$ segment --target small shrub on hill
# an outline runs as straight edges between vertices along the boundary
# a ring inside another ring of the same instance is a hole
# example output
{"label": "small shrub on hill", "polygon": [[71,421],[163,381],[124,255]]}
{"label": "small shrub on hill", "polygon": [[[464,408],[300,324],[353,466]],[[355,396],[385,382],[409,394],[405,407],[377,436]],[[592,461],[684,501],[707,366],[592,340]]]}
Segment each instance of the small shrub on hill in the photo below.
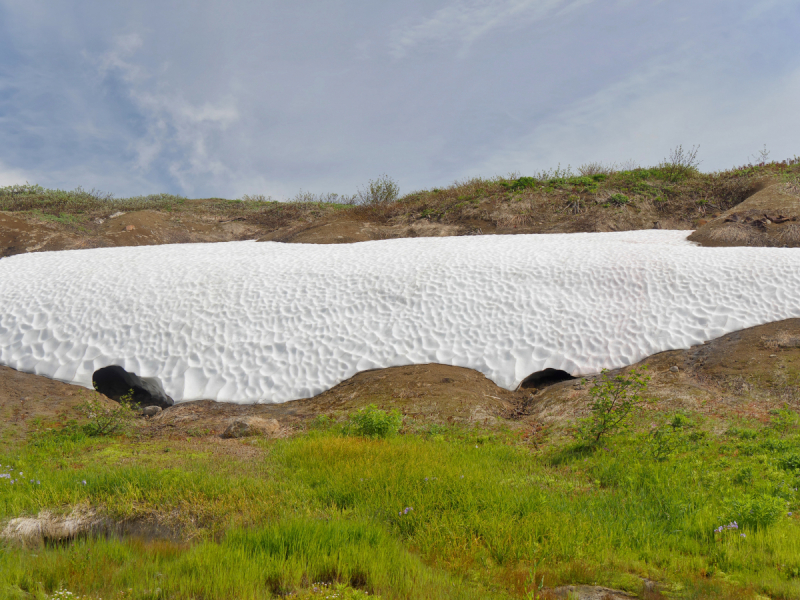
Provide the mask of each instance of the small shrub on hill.
{"label": "small shrub on hill", "polygon": [[376,438],[385,438],[396,435],[402,425],[403,418],[401,413],[396,408],[388,412],[377,408],[375,405],[369,405],[350,415],[349,422],[346,431],[354,435]]}
{"label": "small shrub on hill", "polygon": [[612,195],[608,200],[609,204],[616,206],[622,206],[627,204],[630,202],[630,198],[624,194],[618,193]]}
{"label": "small shrub on hill", "polygon": [[784,436],[798,427],[798,414],[785,406],[781,409],[771,411],[772,417],[770,420],[770,426],[782,436]]}
{"label": "small shrub on hill", "polygon": [[124,432],[132,426],[136,414],[132,404],[133,390],[122,397],[116,406],[109,407],[94,399],[89,399],[78,408],[90,420],[83,427],[84,432],[88,435],[93,437],[106,436]]}
{"label": "small shrub on hill", "polygon": [[658,170],[665,180],[677,182],[697,173],[700,162],[696,157],[700,146],[694,146],[689,150],[685,150],[680,145],[671,150],[669,156],[658,166]]}
{"label": "small shrub on hill", "polygon": [[747,495],[729,502],[727,514],[724,520],[729,523],[734,523],[739,527],[758,529],[764,528],[777,522],[786,511],[786,501],[781,498],[763,494],[758,495]]}
{"label": "small shrub on hill", "polygon": [[670,457],[674,452],[687,445],[690,440],[689,434],[696,424],[686,415],[682,413],[676,413],[669,418],[666,423],[663,423],[651,430],[648,435],[648,447],[653,458],[658,461],[663,461]]}
{"label": "small shrub on hill", "polygon": [[631,369],[627,376],[621,374],[610,378],[604,369],[599,379],[595,381],[589,391],[589,408],[592,416],[581,420],[578,430],[579,437],[586,445],[597,445],[603,437],[608,437],[627,427],[635,411],[646,402],[642,395],[646,390],[650,377],[643,374],[645,367],[639,370]]}
{"label": "small shrub on hill", "polygon": [[384,174],[374,180],[370,180],[366,188],[359,190],[355,197],[354,203],[365,206],[377,206],[389,204],[397,200],[399,196],[399,186],[392,178]]}

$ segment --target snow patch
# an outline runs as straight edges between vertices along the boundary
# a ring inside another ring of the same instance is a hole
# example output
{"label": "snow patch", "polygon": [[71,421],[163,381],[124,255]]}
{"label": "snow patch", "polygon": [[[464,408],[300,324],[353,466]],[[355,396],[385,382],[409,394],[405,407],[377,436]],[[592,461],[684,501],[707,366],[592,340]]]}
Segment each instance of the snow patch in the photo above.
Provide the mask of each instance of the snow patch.
{"label": "snow patch", "polygon": [[439,363],[476,369],[505,389],[514,389],[529,374],[549,368],[563,370],[575,376],[628,365],[656,352],[686,348],[740,329],[800,315],[800,249],[752,248],[701,248],[687,241],[688,231],[649,230],[618,233],[455,237],[403,239],[343,245],[314,245],[244,242],[112,248],[14,255],[0,261],[0,365],[90,387],[93,371],[114,364],[143,377],[157,377],[175,401],[206,399],[237,403],[280,402],[317,395],[362,370],[414,364]]}

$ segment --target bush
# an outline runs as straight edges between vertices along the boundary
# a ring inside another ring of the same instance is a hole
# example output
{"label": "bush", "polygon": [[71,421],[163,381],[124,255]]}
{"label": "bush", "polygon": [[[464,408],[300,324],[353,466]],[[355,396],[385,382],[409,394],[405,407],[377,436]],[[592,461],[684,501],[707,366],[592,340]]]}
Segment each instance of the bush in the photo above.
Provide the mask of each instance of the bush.
{"label": "bush", "polygon": [[121,398],[117,406],[109,407],[95,399],[89,399],[78,408],[90,421],[83,426],[84,432],[91,437],[112,435],[116,433],[123,433],[131,427],[135,418],[136,414],[132,404],[133,389]]}
{"label": "bush", "polygon": [[669,418],[668,422],[661,425],[653,429],[649,434],[648,445],[651,454],[655,460],[660,461],[666,460],[670,455],[685,445],[690,441],[690,437],[686,433],[696,426],[688,416],[682,413],[676,413]]}
{"label": "bush", "polygon": [[622,206],[627,204],[631,201],[629,197],[621,193],[617,193],[612,195],[608,200],[609,203],[618,206]]}
{"label": "bush", "polygon": [[520,191],[529,188],[533,188],[536,183],[536,179],[533,177],[519,177],[519,178],[510,182],[501,182],[502,186],[512,190],[513,191]]}
{"label": "bush", "polygon": [[351,415],[350,414],[348,432],[359,436],[378,438],[384,438],[396,435],[402,425],[403,416],[396,408],[389,412],[379,409],[374,405],[370,405]]}
{"label": "bush", "polygon": [[782,409],[778,409],[770,412],[773,416],[770,420],[770,426],[782,436],[797,428],[798,424],[798,414],[790,409],[786,405]]}
{"label": "bush", "polygon": [[684,150],[680,144],[679,146],[670,151],[669,157],[665,158],[658,168],[662,176],[669,181],[676,182],[698,173],[698,169],[700,162],[697,158],[697,154],[699,147],[693,147],[689,150]]}
{"label": "bush", "polygon": [[355,197],[355,203],[366,206],[376,206],[388,204],[397,200],[399,193],[399,185],[385,173],[375,180],[370,180],[367,187],[358,191]]}
{"label": "bush", "polygon": [[764,494],[752,496],[748,495],[729,502],[725,521],[735,523],[740,527],[748,527],[754,529],[759,529],[770,525],[778,521],[781,516],[786,513],[786,501],[780,498]]}
{"label": "bush", "polygon": [[621,374],[613,377],[609,377],[606,370],[602,371],[600,379],[595,381],[589,392],[590,397],[589,404],[591,416],[580,421],[579,430],[579,437],[586,443],[590,445],[597,445],[603,437],[612,435],[627,426],[635,410],[647,401],[641,396],[646,390],[648,382],[650,378],[642,373],[647,367],[643,367],[640,372],[632,368],[627,376]]}
{"label": "bush", "polygon": [[778,464],[781,468],[785,470],[790,471],[800,472],[800,454],[796,453],[793,453],[780,459]]}

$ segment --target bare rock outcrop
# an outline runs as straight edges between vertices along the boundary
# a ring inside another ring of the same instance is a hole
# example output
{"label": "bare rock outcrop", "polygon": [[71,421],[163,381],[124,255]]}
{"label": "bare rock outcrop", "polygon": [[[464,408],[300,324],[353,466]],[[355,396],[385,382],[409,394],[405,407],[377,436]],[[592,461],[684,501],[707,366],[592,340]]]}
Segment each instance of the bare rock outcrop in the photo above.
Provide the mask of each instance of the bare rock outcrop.
{"label": "bare rock outcrop", "polygon": [[279,423],[276,419],[268,419],[252,416],[231,419],[230,423],[221,436],[224,438],[239,438],[253,436],[276,437],[280,435],[281,431],[281,427]]}

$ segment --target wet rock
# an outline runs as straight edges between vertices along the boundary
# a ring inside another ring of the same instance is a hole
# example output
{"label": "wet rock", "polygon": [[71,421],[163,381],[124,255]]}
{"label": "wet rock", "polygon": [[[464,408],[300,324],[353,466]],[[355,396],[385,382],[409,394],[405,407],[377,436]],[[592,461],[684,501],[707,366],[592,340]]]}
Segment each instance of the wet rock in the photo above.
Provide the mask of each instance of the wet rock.
{"label": "wet rock", "polygon": [[80,536],[93,534],[104,530],[108,524],[93,509],[85,508],[76,508],[68,515],[55,515],[47,511],[42,512],[36,517],[23,517],[12,519],[0,533],[0,539],[28,547],[39,547],[47,543],[62,542],[74,539]]}
{"label": "wet rock", "polygon": [[570,585],[557,587],[549,591],[548,597],[557,598],[562,598],[572,600],[626,600],[636,598],[636,597],[625,592],[599,586],[579,585]]}
{"label": "wet rock", "polygon": [[274,419],[265,419],[253,416],[233,419],[220,437],[226,438],[239,438],[253,436],[275,437],[280,433],[281,429],[279,422]]}

